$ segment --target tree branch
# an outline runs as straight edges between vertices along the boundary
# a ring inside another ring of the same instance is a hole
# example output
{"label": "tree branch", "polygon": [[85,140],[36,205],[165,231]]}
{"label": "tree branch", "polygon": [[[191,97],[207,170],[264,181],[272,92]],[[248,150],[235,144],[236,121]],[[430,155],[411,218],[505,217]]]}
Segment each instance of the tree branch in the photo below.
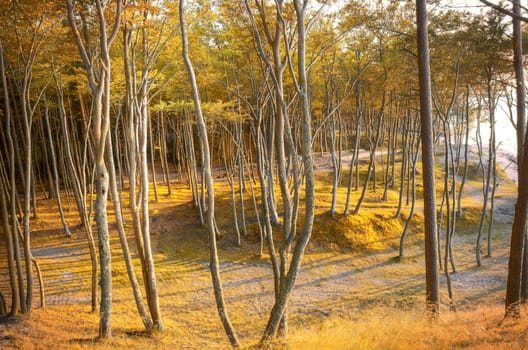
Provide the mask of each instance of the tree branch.
{"label": "tree branch", "polygon": [[501,13],[511,17],[517,19],[526,23],[528,23],[528,17],[521,16],[516,14],[511,11],[504,8],[496,4],[491,3],[490,1],[484,0],[479,0],[479,1],[488,6]]}

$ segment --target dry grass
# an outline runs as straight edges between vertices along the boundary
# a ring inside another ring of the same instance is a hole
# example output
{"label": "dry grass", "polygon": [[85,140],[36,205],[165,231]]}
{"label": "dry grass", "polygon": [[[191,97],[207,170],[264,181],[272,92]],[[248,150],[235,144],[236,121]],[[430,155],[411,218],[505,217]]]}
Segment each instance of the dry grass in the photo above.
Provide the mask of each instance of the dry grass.
{"label": "dry grass", "polygon": [[484,306],[469,311],[449,312],[443,313],[435,320],[428,319],[423,313],[413,310],[398,310],[393,308],[375,307],[355,315],[351,318],[332,318],[324,320],[321,324],[304,329],[296,329],[289,339],[289,343],[292,349],[350,349],[361,350],[392,349],[396,350],[419,349],[491,349],[525,349],[528,344],[528,336],[525,318],[515,321],[503,321],[503,308],[499,306]]}

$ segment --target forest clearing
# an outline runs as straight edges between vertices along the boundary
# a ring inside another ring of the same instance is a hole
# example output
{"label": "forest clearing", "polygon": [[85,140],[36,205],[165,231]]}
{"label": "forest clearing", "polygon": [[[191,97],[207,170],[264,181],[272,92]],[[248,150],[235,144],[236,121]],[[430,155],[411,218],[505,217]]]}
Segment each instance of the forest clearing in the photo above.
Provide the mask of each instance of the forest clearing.
{"label": "forest clearing", "polygon": [[[474,255],[481,184],[473,177],[464,195],[465,219],[460,220],[454,244],[458,271],[451,275],[456,311],[451,310],[451,303],[443,302],[439,319],[430,327],[423,309],[424,289],[424,268],[420,213],[407,240],[406,256],[400,261],[397,255],[403,219],[383,227],[383,221],[391,221],[396,208],[396,202],[380,202],[379,194],[373,193],[366,200],[367,211],[376,213],[347,217],[337,213],[333,218],[328,212],[329,156],[316,159],[319,190],[316,196],[318,203],[312,241],[309,246],[290,305],[291,334],[272,348],[311,349],[523,349],[528,342],[527,326],[524,322],[504,322],[503,302],[507,271],[508,243],[513,215],[514,183],[503,172],[500,178],[502,192],[497,197],[492,257],[485,259],[481,268],[476,267]],[[176,181],[172,185],[175,194],[168,198],[166,189],[159,185],[160,199],[151,206],[152,237],[160,294],[160,302],[166,329],[164,333],[150,336],[141,331],[142,325],[136,314],[124,264],[120,258],[118,237],[112,237],[114,256],[114,338],[102,343],[96,342],[97,314],[90,312],[89,256],[83,231],[77,228],[72,237],[65,237],[57,212],[56,201],[39,199],[39,218],[34,225],[34,256],[38,257],[45,280],[46,308],[35,308],[30,318],[13,321],[0,331],[1,348],[32,349],[66,348],[71,349],[137,348],[168,349],[230,348],[217,318],[208,266],[207,237],[192,206],[192,196],[186,184]],[[229,193],[222,189],[226,177],[217,175],[218,216],[221,235],[218,242],[225,296],[234,324],[245,347],[253,347],[273,302],[273,278],[269,258],[259,256],[258,231],[254,224],[248,226],[248,236],[238,248],[229,206]],[[442,300],[448,300],[444,278],[441,288]],[[337,206],[343,207],[345,191],[342,187]],[[7,281],[6,269],[2,267],[1,281]],[[74,220],[74,213],[70,212],[67,219]]]}

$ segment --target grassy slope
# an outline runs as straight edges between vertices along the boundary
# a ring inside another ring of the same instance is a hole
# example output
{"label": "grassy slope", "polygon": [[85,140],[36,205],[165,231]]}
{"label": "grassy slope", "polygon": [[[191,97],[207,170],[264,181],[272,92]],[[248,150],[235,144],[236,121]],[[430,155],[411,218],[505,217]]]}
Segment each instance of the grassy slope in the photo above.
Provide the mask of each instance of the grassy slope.
{"label": "grassy slope", "polygon": [[[396,192],[389,193],[389,202],[380,201],[382,187],[375,193],[369,191],[361,211],[357,216],[327,215],[331,186],[328,174],[321,170],[318,175],[317,216],[314,229],[314,241],[310,244],[290,307],[291,333],[288,343],[291,348],[351,349],[468,348],[480,349],[521,348],[526,336],[526,322],[500,324],[503,315],[502,302],[505,285],[509,223],[495,224],[493,257],[484,260],[484,268],[476,269],[474,261],[475,217],[478,213],[478,182],[473,181],[466,188],[469,194],[464,201],[466,209],[455,244],[458,273],[452,276],[458,313],[450,312],[445,301],[442,316],[431,325],[423,317],[424,288],[420,225],[422,218],[418,209],[408,241],[407,256],[401,264],[395,259],[398,237],[409,207],[404,208],[401,219],[394,219]],[[135,308],[117,242],[114,236],[114,339],[105,343],[95,343],[98,316],[89,312],[89,278],[88,257],[84,234],[79,229],[71,239],[63,237],[53,200],[39,201],[41,215],[34,223],[33,248],[44,272],[48,307],[36,308],[29,319],[12,320],[0,326],[0,348],[119,348],[227,348],[228,344],[216,313],[208,269],[206,229],[199,227],[195,211],[190,204],[190,193],[182,184],[171,198],[161,195],[160,201],[151,207],[152,228],[162,309],[166,328],[166,333],[150,336],[144,335]],[[218,220],[224,236],[219,241],[225,294],[231,317],[244,345],[249,346],[258,341],[273,301],[272,278],[268,257],[258,257],[257,227],[249,226],[250,234],[241,248],[236,247],[231,221],[230,200],[224,184],[218,184]],[[504,180],[500,195],[511,204],[512,185]],[[7,277],[2,266],[0,288],[5,294]],[[338,207],[342,211],[345,190],[340,188]],[[68,222],[77,221],[72,209]],[[245,206],[250,211],[253,205],[248,201]],[[354,193],[352,199],[354,205],[358,195]]]}

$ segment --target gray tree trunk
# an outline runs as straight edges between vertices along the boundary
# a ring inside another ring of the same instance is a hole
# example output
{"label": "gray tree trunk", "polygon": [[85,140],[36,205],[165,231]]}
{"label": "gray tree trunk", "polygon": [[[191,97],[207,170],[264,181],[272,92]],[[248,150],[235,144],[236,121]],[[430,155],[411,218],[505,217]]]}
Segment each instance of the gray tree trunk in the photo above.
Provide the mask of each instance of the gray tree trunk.
{"label": "gray tree trunk", "polygon": [[210,265],[211,274],[218,313],[230,342],[233,347],[239,347],[239,341],[228,315],[224,299],[219,269],[219,262],[216,241],[216,234],[214,226],[214,192],[213,181],[211,173],[211,163],[207,133],[205,122],[201,110],[199,94],[194,71],[188,52],[188,41],[186,31],[184,11],[185,5],[185,0],[180,0],[179,5],[180,28],[182,37],[182,54],[189,74],[199,134],[202,143],[204,179],[207,186],[208,205],[206,215],[206,220],[208,225],[209,233]]}

